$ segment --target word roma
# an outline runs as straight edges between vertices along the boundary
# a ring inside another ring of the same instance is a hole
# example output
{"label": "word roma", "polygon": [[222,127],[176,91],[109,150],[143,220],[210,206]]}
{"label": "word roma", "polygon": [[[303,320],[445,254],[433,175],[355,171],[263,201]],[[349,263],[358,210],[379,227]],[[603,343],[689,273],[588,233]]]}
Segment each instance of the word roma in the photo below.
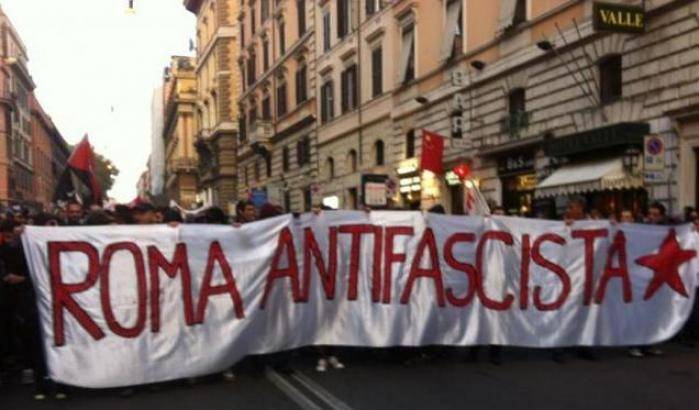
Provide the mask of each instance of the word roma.
{"label": "word roma", "polygon": [[[237,319],[245,318],[244,303],[238,290],[233,271],[218,241],[211,242],[195,310],[192,292],[192,280],[186,244],[178,243],[169,261],[156,246],[148,246],[145,258],[142,250],[133,242],[110,243],[100,256],[98,250],[88,242],[59,242],[48,242],[49,267],[53,304],[52,308],[54,342],[56,346],[65,345],[64,312],[69,312],[96,341],[106,334],[72,296],[99,286],[101,308],[109,330],[123,338],[136,338],[146,329],[147,305],[150,309],[150,330],[158,333],[160,329],[160,270],[171,279],[180,276],[185,321],[189,327],[204,322],[209,297],[229,294]],[[320,279],[325,297],[329,300],[335,299],[338,264],[338,235],[350,235],[350,251],[347,300],[357,300],[361,259],[366,256],[360,252],[363,238],[373,236],[371,295],[373,303],[391,304],[393,264],[406,262],[407,254],[394,251],[395,237],[415,235],[411,226],[383,226],[363,224],[329,227],[327,263],[311,228],[305,228],[303,235],[303,264],[300,272],[293,235],[287,227],[281,231],[267,276],[260,308],[264,309],[275,283],[280,280],[290,280],[293,302],[298,303],[308,302],[313,266]],[[410,265],[408,279],[399,299],[401,304],[408,304],[417,279],[433,281],[437,304],[442,308],[447,304],[464,308],[476,297],[486,308],[501,311],[511,309],[516,297],[508,292],[500,301],[488,295],[483,285],[485,272],[484,255],[488,243],[499,243],[510,247],[515,246],[515,238],[506,231],[486,231],[478,239],[475,234],[466,232],[454,233],[446,239],[442,248],[444,261],[451,269],[466,276],[469,286],[463,295],[457,295],[453,289],[444,286],[437,243],[433,230],[427,227],[420,239]],[[541,247],[548,243],[565,246],[567,240],[558,234],[546,233],[536,237],[526,234],[522,235],[518,304],[520,309],[529,309],[530,301],[536,309],[543,311],[559,309],[567,300],[571,291],[571,280],[565,269],[542,255]],[[610,244],[604,271],[595,290],[593,282],[594,252],[595,242],[608,237],[607,229],[572,230],[572,240],[583,240],[585,250],[584,305],[603,303],[608,282],[614,278],[622,280],[623,302],[630,303],[633,297],[626,257],[626,238],[622,231],[617,232]],[[118,322],[113,311],[110,295],[110,261],[117,252],[129,252],[133,257],[137,282],[138,304],[137,321],[128,328]],[[554,301],[542,301],[542,288],[537,286],[530,293],[529,285],[530,267],[533,263],[555,275],[561,283],[561,291]],[[63,283],[60,259],[62,253],[80,252],[88,257],[88,268],[84,282]],[[477,247],[475,265],[455,258],[455,246],[473,244]],[[211,283],[216,263],[220,268],[225,284],[215,285]],[[424,269],[423,257],[428,257],[429,267]],[[285,253],[287,257],[284,266],[280,266]]]}

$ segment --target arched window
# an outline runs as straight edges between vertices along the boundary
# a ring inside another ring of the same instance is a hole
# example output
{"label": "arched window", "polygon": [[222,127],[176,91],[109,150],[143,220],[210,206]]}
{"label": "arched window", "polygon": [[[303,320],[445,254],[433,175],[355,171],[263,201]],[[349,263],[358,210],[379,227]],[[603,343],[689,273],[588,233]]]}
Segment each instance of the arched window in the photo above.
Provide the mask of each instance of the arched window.
{"label": "arched window", "polygon": [[384,165],[385,161],[384,154],[384,142],[381,140],[377,140],[375,143],[374,147],[375,151],[375,165],[380,166]]}
{"label": "arched window", "polygon": [[353,173],[357,171],[357,154],[356,150],[353,149],[349,151],[347,161],[347,165],[349,172]]}

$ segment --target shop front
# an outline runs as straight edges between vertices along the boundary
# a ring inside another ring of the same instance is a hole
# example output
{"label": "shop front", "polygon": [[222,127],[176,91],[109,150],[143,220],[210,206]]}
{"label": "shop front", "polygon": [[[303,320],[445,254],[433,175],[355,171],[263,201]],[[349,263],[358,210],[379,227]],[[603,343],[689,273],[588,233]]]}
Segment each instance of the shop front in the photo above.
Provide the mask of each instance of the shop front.
{"label": "shop front", "polygon": [[400,201],[402,207],[409,210],[419,210],[421,205],[422,193],[422,179],[420,173],[418,159],[416,158],[411,158],[400,162],[396,171],[398,178]]}
{"label": "shop front", "polygon": [[500,178],[502,186],[502,200],[501,204],[508,215],[513,215],[527,217],[535,216],[535,207],[534,192],[537,182],[537,176],[535,170],[534,149],[520,152],[507,154],[498,158],[498,177]]}
{"label": "shop front", "polygon": [[556,158],[561,166],[548,172],[548,176],[540,181],[535,187],[534,196],[541,204],[548,203],[549,209],[543,212],[558,218],[563,216],[567,202],[573,196],[584,197],[590,214],[605,218],[615,215],[623,209],[630,209],[638,216],[646,209],[649,196],[644,184],[641,154],[643,150],[644,137],[649,134],[649,126],[645,123],[620,123],[550,140],[546,150],[549,158]]}

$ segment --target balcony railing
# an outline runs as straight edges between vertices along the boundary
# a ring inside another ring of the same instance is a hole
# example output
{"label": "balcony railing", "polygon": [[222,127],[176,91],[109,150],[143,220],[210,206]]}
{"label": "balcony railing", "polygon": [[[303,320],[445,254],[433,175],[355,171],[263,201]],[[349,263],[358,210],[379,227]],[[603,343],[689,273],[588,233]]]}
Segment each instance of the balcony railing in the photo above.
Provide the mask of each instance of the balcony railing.
{"label": "balcony railing", "polygon": [[273,136],[273,127],[271,121],[261,120],[257,120],[252,124],[250,126],[250,131],[248,134],[248,138],[250,145],[259,144],[265,145],[269,143]]}
{"label": "balcony railing", "polygon": [[512,138],[519,138],[522,132],[529,126],[531,114],[525,111],[516,111],[505,117],[501,121],[501,132],[506,135],[508,135]]}

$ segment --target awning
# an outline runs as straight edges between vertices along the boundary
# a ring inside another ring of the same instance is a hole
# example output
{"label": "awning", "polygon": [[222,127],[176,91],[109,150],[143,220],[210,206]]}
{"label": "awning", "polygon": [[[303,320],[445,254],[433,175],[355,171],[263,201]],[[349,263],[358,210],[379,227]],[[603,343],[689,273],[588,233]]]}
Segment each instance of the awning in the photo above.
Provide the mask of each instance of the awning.
{"label": "awning", "polygon": [[630,189],[642,187],[643,183],[642,177],[631,175],[625,171],[620,157],[615,159],[563,166],[537,185],[535,192],[535,197],[540,198],[554,196],[561,196],[578,193],[619,189]]}

